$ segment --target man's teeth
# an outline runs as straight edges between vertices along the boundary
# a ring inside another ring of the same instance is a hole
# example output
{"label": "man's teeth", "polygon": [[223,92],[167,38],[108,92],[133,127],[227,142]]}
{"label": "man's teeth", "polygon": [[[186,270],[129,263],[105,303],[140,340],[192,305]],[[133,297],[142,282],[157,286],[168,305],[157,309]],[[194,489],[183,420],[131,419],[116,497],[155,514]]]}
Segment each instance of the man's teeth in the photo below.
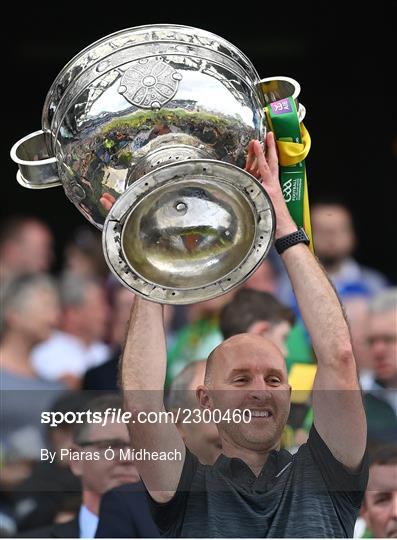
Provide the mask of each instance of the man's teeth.
{"label": "man's teeth", "polygon": [[252,418],[253,417],[269,417],[271,416],[271,412],[270,411],[266,411],[250,410]]}

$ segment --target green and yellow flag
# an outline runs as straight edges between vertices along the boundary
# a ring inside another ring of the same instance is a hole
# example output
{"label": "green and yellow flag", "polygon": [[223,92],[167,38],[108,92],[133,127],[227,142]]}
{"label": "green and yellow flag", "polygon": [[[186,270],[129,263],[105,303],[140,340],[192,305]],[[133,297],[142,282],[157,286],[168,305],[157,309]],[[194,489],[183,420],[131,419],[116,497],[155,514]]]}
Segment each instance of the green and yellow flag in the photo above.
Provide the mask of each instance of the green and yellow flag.
{"label": "green and yellow flag", "polygon": [[312,238],[305,160],[311,145],[310,135],[303,124],[299,122],[298,114],[294,99],[290,97],[274,102],[264,109],[270,129],[274,132],[279,154],[280,172],[280,181],[285,201],[292,217],[299,228],[304,228],[310,240],[310,248],[314,253]]}

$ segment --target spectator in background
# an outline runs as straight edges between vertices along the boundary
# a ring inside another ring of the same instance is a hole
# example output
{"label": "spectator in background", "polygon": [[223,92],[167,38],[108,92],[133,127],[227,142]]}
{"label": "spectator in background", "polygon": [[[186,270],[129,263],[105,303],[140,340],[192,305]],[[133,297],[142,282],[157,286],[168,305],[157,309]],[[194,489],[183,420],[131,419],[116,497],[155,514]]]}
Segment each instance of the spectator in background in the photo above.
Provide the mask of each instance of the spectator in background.
{"label": "spectator in background", "polygon": [[[11,282],[1,290],[0,336],[0,354],[1,358],[0,381],[2,391],[1,422],[2,427],[1,440],[5,446],[3,451],[8,455],[30,458],[36,458],[42,443],[40,432],[40,413],[48,407],[64,386],[58,383],[44,381],[39,378],[32,365],[32,351],[34,347],[48,338],[58,323],[59,315],[59,302],[56,288],[52,279],[45,274],[32,274],[27,276],[22,276]],[[2,471],[2,480],[4,480],[4,471]]]}
{"label": "spectator in background", "polygon": [[[71,447],[73,442],[73,424],[64,422],[54,427],[49,426],[47,432],[47,448],[56,452],[54,462],[38,460],[33,466],[31,475],[23,482],[17,486],[13,494],[14,507],[19,532],[48,525],[53,522],[65,508],[75,508],[75,514],[80,506],[81,498],[81,482],[72,472],[67,461],[61,459],[61,449]],[[65,392],[51,405],[50,410],[64,414],[86,410],[87,399],[82,393],[74,392]]]}
{"label": "spectator in background", "polygon": [[42,378],[52,381],[62,381],[70,388],[78,388],[85,373],[89,368],[99,365],[107,360],[111,351],[103,341],[107,327],[109,311],[108,306],[104,292],[100,284],[93,279],[71,274],[65,274],[60,283],[60,291],[62,311],[60,330],[55,332],[47,341],[36,348],[33,353],[33,365],[37,372]]}
{"label": "spectator in background", "polygon": [[397,288],[390,288],[378,294],[369,305],[369,314],[367,328],[367,339],[369,354],[372,363],[373,375],[362,378],[361,382],[364,392],[364,402],[367,418],[369,443],[373,445],[393,442],[397,444]]}
{"label": "spectator in background", "polygon": [[[199,408],[196,395],[196,388],[204,383],[204,378],[206,366],[206,360],[190,362],[174,379],[171,384],[167,400],[167,409],[175,413],[175,419],[179,408],[179,413],[176,425],[184,441],[193,454],[197,456],[201,463],[206,464],[214,464],[221,451],[221,442],[216,425],[212,422],[207,423],[203,422],[196,423],[191,421],[194,417],[193,411],[191,419],[184,411],[189,410],[193,410]],[[184,420],[189,420],[189,422],[184,422]]]}
{"label": "spectator in background", "polygon": [[213,299],[201,302],[187,306],[186,315],[188,322],[184,325],[176,332],[174,340],[167,352],[167,374],[166,385],[168,386],[176,375],[189,363],[208,356],[208,352],[223,340],[219,328],[219,312],[225,304],[232,299],[235,291],[231,291],[226,294]]}
{"label": "spectator in background", "polygon": [[9,218],[3,222],[0,228],[0,280],[2,284],[19,276],[24,274],[40,272],[47,272],[50,268],[53,258],[53,237],[47,225],[41,221],[32,217],[26,216],[24,217],[13,217]]}
{"label": "spectator in background", "polygon": [[[135,296],[131,291],[117,282],[111,287],[109,296],[110,300],[111,312],[109,335],[109,341],[112,352],[110,358],[104,363],[90,369],[86,373],[83,380],[83,389],[87,390],[110,391],[115,391],[119,390],[118,378],[119,360],[123,343],[125,338],[130,312]],[[167,334],[167,338],[171,338],[170,329],[174,306],[168,305],[164,307],[165,325]]]}
{"label": "spectator in background", "polygon": [[102,244],[101,233],[91,227],[83,226],[76,230],[71,241],[67,244],[64,255],[64,268],[67,273],[77,274],[86,278],[105,279],[109,272],[109,270],[104,258]]}
{"label": "spectator in background", "polygon": [[276,256],[274,253],[272,248],[268,256],[259,266],[255,271],[238,289],[253,289],[257,291],[270,293],[272,294],[276,294],[277,288],[277,274],[274,267],[274,260]]}
{"label": "spectator in background", "polygon": [[349,324],[353,347],[361,382],[372,373],[372,364],[367,343],[367,327],[370,299],[366,297],[354,296],[349,298],[345,299],[344,304],[345,311]]}
{"label": "spectator in background", "polygon": [[113,287],[110,297],[111,309],[110,332],[109,339],[112,352],[110,357],[107,361],[100,365],[89,369],[84,376],[83,387],[86,390],[113,391],[118,391],[118,367],[122,344],[124,340],[131,309],[135,296],[131,291],[124,287],[118,284]]}
{"label": "spectator in background", "polygon": [[369,471],[369,481],[361,511],[361,515],[364,519],[368,530],[373,538],[397,538],[397,446],[392,446],[379,449],[377,453],[372,456]]}
{"label": "spectator in background", "polygon": [[229,303],[224,306],[220,314],[220,329],[225,340],[236,334],[249,333],[264,336],[271,340],[279,348],[283,355],[287,355],[286,341],[289,333],[295,321],[295,317],[291,309],[279,302],[276,297],[269,293],[250,289],[241,289]]}
{"label": "spectator in background", "polygon": [[[130,447],[129,437],[126,424],[108,421],[105,425],[93,423],[84,422],[74,424],[72,451],[81,452],[99,452],[100,460],[85,459],[77,460],[71,459],[69,464],[73,473],[81,479],[82,489],[82,503],[77,517],[67,523],[52,525],[48,527],[27,532],[26,536],[38,538],[44,537],[60,537],[93,538],[96,532],[100,505],[103,494],[109,490],[122,485],[139,481],[139,477],[135,466],[130,460],[120,460],[120,449],[126,449]],[[87,404],[87,408],[93,412],[103,413],[109,408],[122,409],[122,401],[117,395],[97,397]],[[110,446],[114,450],[115,459],[105,459],[104,453]]]}
{"label": "spectator in background", "polygon": [[156,538],[160,536],[159,532],[150,513],[143,484],[139,482],[140,483],[126,484],[113,489],[104,494],[101,500],[98,525],[95,538]]}
{"label": "spectator in background", "polygon": [[[313,233],[313,241],[316,254],[334,285],[342,301],[352,296],[361,296],[368,297],[372,296],[387,286],[387,279],[377,271],[360,265],[352,256],[357,242],[350,210],[338,200],[331,199],[316,202],[311,204],[311,218]],[[296,305],[288,278],[285,273],[281,276],[280,287],[280,298],[289,305]]]}
{"label": "spectator in background", "polygon": [[357,239],[355,234],[351,212],[346,206],[339,202],[327,201],[319,202],[311,206],[311,217],[313,229],[315,252],[342,298],[356,293],[371,296],[387,286],[387,279],[377,271],[363,266],[353,259],[352,255],[356,245]]}

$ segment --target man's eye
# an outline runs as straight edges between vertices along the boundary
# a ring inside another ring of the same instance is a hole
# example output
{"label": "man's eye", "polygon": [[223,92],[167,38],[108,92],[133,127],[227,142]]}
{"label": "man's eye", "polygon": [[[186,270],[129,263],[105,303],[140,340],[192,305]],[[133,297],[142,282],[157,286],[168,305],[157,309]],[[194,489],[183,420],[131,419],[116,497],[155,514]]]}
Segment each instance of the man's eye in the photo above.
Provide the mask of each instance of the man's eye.
{"label": "man's eye", "polygon": [[272,377],[268,379],[268,383],[271,384],[280,384],[281,381],[280,380],[278,377]]}
{"label": "man's eye", "polygon": [[382,504],[389,501],[389,497],[387,495],[383,495],[378,497],[375,499],[375,504]]}
{"label": "man's eye", "polygon": [[235,379],[232,381],[235,383],[243,383],[247,381],[248,380],[244,377],[239,377]]}

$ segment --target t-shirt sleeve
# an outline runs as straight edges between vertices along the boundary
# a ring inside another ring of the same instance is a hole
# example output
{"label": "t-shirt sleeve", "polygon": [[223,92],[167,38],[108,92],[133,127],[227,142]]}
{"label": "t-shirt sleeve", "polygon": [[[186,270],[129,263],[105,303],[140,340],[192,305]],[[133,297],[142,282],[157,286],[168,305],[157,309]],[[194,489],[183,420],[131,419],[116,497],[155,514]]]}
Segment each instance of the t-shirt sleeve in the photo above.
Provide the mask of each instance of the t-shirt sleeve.
{"label": "t-shirt sleeve", "polygon": [[197,458],[186,448],[185,459],[179,483],[176,492],[170,501],[163,503],[156,502],[150,495],[148,491],[147,494],[150,510],[154,520],[162,536],[176,537],[180,536],[180,532],[182,525],[186,508],[188,496],[191,489],[192,481],[199,463]]}
{"label": "t-shirt sleeve", "polygon": [[354,472],[349,471],[343,464],[336,459],[313,425],[309,433],[308,446],[314,460],[319,468],[328,489],[331,495],[339,495],[343,494],[356,508],[360,508],[367,485],[369,468],[367,450],[365,453],[359,469]]}

